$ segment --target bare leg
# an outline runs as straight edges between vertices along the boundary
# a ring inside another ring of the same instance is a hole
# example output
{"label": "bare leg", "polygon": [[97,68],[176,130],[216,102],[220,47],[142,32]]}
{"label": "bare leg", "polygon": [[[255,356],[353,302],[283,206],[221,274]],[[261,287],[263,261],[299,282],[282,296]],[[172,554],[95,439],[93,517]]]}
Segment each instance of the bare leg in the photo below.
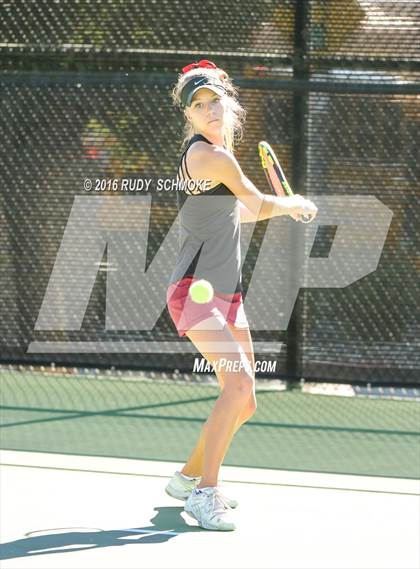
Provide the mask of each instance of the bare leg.
{"label": "bare leg", "polygon": [[203,468],[203,474],[199,487],[212,486],[217,486],[219,470],[222,461],[227,451],[233,437],[235,426],[242,408],[246,402],[246,398],[249,397],[249,389],[250,383],[244,376],[235,380],[236,385],[229,386],[225,386],[214,407],[207,421],[205,432],[205,438]]}
{"label": "bare leg", "polygon": [[[206,431],[207,421],[202,429],[197,443],[188,460],[182,469],[181,472],[187,476],[194,477],[202,476],[204,461],[204,452],[206,440]],[[252,413],[246,412],[242,412],[238,418],[233,431],[232,438],[239,429],[252,415]]]}
{"label": "bare leg", "polygon": [[[221,444],[222,449],[218,455],[214,457],[215,461],[218,466],[213,468],[213,475],[207,476],[204,475],[200,486],[213,485],[217,485],[217,476],[215,477],[214,472],[218,471],[234,435],[243,423],[247,421],[253,414],[256,408],[255,391],[254,385],[252,392],[248,400],[242,408],[233,425],[233,428],[226,433],[226,437]],[[198,442],[181,472],[188,476],[202,476],[205,465],[206,446],[209,440],[209,422],[221,397],[220,396],[212,413],[202,429]],[[232,335],[242,348],[246,355],[247,359],[251,366],[253,377],[254,363],[255,363],[251,336],[248,329],[236,329],[230,324],[227,325]],[[219,417],[224,415],[232,406],[232,401],[227,398],[224,406],[222,405],[219,411]],[[225,383],[224,374],[219,372],[217,376],[222,389],[222,396]],[[214,361],[215,355],[202,353],[210,361]],[[218,422],[216,419],[214,429],[218,433]],[[212,455],[212,447],[210,442],[210,455]],[[210,463],[213,461],[210,457]],[[206,340],[210,339],[206,336]],[[219,443],[219,435],[217,435]]]}

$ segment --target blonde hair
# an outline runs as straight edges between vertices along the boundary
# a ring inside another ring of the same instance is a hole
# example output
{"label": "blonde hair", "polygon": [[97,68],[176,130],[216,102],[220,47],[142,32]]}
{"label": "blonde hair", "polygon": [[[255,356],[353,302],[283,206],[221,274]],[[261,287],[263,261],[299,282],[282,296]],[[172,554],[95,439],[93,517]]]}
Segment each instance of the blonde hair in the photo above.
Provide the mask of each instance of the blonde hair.
{"label": "blonde hair", "polygon": [[[221,69],[203,68],[195,68],[185,73],[179,75],[177,82],[172,91],[172,98],[174,106],[182,107],[180,95],[187,82],[196,75],[204,75],[209,77],[218,79],[224,87],[226,92],[224,98],[226,105],[224,130],[223,134],[224,146],[228,151],[233,151],[236,144],[242,139],[243,133],[243,125],[245,121],[246,112],[237,100],[238,93],[227,73]],[[188,121],[186,121],[184,127],[182,148],[195,133],[193,125]]]}

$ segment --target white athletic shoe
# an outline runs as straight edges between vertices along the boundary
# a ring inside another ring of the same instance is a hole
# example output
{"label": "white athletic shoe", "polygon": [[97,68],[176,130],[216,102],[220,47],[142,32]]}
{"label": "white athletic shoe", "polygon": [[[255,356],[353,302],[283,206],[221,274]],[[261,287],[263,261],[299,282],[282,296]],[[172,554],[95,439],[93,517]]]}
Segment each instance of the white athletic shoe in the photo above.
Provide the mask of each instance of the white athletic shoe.
{"label": "white athletic shoe", "polygon": [[[166,493],[172,497],[181,500],[187,500],[195,488],[199,483],[202,477],[198,477],[190,479],[181,474],[179,471],[176,471],[168,484],[165,489]],[[223,498],[229,507],[234,509],[238,506],[238,502],[236,500],[228,498],[224,496]]]}
{"label": "white athletic shoe", "polygon": [[188,478],[183,475],[177,470],[164,490],[172,497],[181,500],[187,500],[191,493],[201,480],[201,477],[192,478]]}
{"label": "white athletic shoe", "polygon": [[235,530],[236,527],[229,517],[229,514],[231,509],[227,503],[226,498],[222,495],[217,487],[204,487],[206,488],[194,489],[185,504],[185,511],[191,516],[196,519],[201,527],[211,530],[230,531]]}

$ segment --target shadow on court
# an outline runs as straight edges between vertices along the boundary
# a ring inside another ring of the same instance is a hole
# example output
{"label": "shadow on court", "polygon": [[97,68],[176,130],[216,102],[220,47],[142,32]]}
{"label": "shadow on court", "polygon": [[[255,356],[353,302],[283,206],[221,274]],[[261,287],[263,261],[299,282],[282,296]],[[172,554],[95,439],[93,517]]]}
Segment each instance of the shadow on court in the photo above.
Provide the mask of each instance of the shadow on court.
{"label": "shadow on court", "polygon": [[182,517],[183,507],[158,507],[153,509],[158,513],[151,519],[152,525],[135,528],[111,530],[79,531],[70,531],[63,533],[66,528],[49,529],[43,531],[60,532],[28,537],[0,545],[0,560],[29,556],[57,553],[63,553],[108,547],[123,546],[129,544],[154,544],[166,542],[181,533],[207,531],[197,526],[189,526]]}

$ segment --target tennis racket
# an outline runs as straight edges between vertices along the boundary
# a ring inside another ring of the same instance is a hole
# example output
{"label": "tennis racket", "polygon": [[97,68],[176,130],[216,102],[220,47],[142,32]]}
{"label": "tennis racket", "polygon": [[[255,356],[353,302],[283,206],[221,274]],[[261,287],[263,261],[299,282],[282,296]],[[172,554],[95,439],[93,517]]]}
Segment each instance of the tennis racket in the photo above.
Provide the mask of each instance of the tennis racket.
{"label": "tennis racket", "polygon": [[[293,196],[294,194],[288,183],[280,164],[274,152],[269,144],[264,141],[260,141],[258,146],[261,163],[266,175],[269,184],[274,194],[282,197],[289,196]],[[307,223],[311,222],[313,218],[309,213],[305,215],[300,215],[298,220],[303,223]]]}

